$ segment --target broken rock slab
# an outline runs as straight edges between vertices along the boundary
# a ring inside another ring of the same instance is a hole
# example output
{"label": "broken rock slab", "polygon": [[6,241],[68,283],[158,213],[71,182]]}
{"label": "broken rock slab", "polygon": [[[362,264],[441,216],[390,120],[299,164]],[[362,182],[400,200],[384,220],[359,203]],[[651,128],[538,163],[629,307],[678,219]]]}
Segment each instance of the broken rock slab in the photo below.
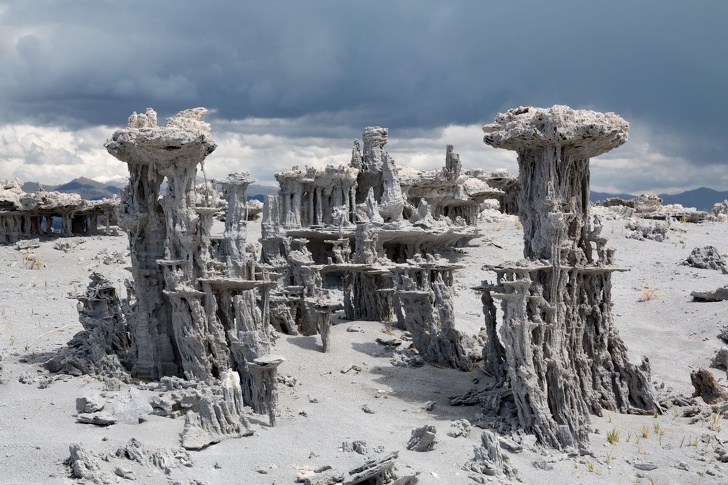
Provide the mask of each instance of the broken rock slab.
{"label": "broken rock slab", "polygon": [[691,292],[690,296],[693,298],[693,301],[704,302],[716,302],[721,301],[728,300],[728,286],[724,287],[721,287],[713,291],[703,291],[705,292],[695,291]]}
{"label": "broken rock slab", "polygon": [[411,437],[407,444],[407,450],[423,452],[432,450],[437,442],[436,439],[436,428],[430,425],[426,425],[412,431]]}
{"label": "broken rock slab", "polygon": [[138,424],[144,420],[148,415],[153,413],[154,409],[150,403],[149,398],[136,389],[130,388],[128,392],[119,397],[113,406],[113,415],[121,422],[129,424]]}
{"label": "broken rock slab", "polygon": [[99,394],[91,394],[76,399],[76,411],[80,413],[93,413],[99,411],[105,406],[106,400]]}
{"label": "broken rock slab", "polygon": [[307,468],[300,471],[296,481],[309,485],[367,485],[371,484],[384,485],[414,485],[419,482],[415,475],[398,477],[395,471],[396,460],[398,456],[398,451],[389,453],[380,459],[370,459],[360,466],[349,470],[347,474],[336,471],[329,466],[324,466],[314,470]]}
{"label": "broken rock slab", "polygon": [[111,414],[106,412],[94,412],[96,413],[84,414],[80,414],[77,418],[77,422],[83,424],[91,424],[104,427],[115,424],[119,421],[117,418]]}

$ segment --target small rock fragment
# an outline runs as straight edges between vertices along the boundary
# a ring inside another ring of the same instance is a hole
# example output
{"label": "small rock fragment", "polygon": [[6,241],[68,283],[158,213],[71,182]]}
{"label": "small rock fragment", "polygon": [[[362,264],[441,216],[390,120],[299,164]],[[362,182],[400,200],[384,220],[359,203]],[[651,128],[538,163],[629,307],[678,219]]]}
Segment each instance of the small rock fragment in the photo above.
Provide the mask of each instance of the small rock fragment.
{"label": "small rock fragment", "polygon": [[118,419],[114,416],[109,413],[105,412],[96,412],[98,413],[86,414],[80,414],[77,418],[77,423],[87,424],[91,424],[99,426],[108,426],[117,423]]}
{"label": "small rock fragment", "polygon": [[105,404],[105,400],[98,394],[91,394],[76,399],[76,411],[80,413],[93,413],[99,411],[103,408]]}
{"label": "small rock fragment", "polygon": [[424,452],[422,451],[431,451],[436,443],[435,436],[436,438],[436,428],[430,425],[426,425],[412,431],[411,437],[407,445],[408,450]]}
{"label": "small rock fragment", "polygon": [[659,467],[655,464],[651,462],[638,462],[636,461],[633,465],[636,469],[644,471],[650,471],[654,470]]}
{"label": "small rock fragment", "polygon": [[446,435],[453,437],[467,437],[471,430],[471,424],[467,419],[462,419],[453,422],[450,426],[450,428]]}

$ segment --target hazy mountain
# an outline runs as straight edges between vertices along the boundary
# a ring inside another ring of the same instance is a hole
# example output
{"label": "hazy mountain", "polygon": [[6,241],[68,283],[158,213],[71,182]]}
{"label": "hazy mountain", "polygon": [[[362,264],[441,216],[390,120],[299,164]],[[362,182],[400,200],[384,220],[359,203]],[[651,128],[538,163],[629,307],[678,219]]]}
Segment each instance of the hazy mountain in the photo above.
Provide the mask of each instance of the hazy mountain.
{"label": "hazy mountain", "polygon": [[626,194],[625,193],[615,194],[599,192],[591,191],[590,194],[590,199],[592,202],[603,201],[608,198],[619,197],[623,199],[631,199],[635,197],[634,195]]}
{"label": "hazy mountain", "polygon": [[[675,194],[657,194],[663,200],[663,204],[680,204],[686,207],[694,207],[699,210],[710,211],[715,204],[728,199],[728,191],[722,192],[707,188],[703,187],[697,189]],[[607,198],[614,197],[620,197],[624,199],[634,198],[636,195],[624,194],[612,194],[592,191],[590,195],[591,202],[603,201]]]}
{"label": "hazy mountain", "polygon": [[[50,185],[42,184],[44,190],[49,191],[55,191],[67,193],[78,193],[83,199],[90,200],[96,200],[106,198],[111,198],[119,193],[120,187],[114,185],[101,183],[89,178],[79,177],[69,182],[58,185]],[[23,186],[24,192],[37,192],[37,182],[26,182]]]}
{"label": "hazy mountain", "polygon": [[728,199],[728,191],[721,192],[708,188],[702,187],[697,189],[673,195],[664,194],[659,196],[663,199],[663,204],[678,203],[686,207],[695,207],[700,210],[710,211],[715,203],[718,203]]}
{"label": "hazy mountain", "polygon": [[[119,184],[102,183],[85,177],[79,177],[69,182],[58,185],[42,185],[46,191],[56,191],[70,193],[77,193],[86,200],[94,200],[113,197],[123,186]],[[728,199],[728,191],[722,192],[702,187],[697,189],[683,192],[678,194],[658,194],[665,204],[680,204],[686,207],[694,207],[699,210],[710,211],[715,204]],[[263,201],[265,195],[278,195],[278,186],[251,184],[247,189],[247,199],[255,199]],[[592,202],[601,201],[613,197],[620,197],[624,199],[634,198],[635,195],[620,193],[615,194],[592,191],[589,196]],[[23,186],[24,192],[35,192],[37,188],[37,182],[26,182]]]}
{"label": "hazy mountain", "polygon": [[251,184],[248,188],[246,195],[248,200],[253,199],[263,202],[266,195],[277,195],[279,188],[276,186],[269,186],[265,185]]}

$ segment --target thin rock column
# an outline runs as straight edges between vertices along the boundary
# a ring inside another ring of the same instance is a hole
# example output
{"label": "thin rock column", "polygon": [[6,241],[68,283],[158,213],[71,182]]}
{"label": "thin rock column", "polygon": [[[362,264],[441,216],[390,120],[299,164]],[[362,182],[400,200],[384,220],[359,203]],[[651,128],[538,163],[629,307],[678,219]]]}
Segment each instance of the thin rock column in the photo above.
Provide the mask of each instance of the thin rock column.
{"label": "thin rock column", "polygon": [[228,276],[240,277],[245,260],[245,245],[247,234],[247,221],[248,217],[246,195],[247,187],[254,181],[247,172],[230,174],[221,184],[228,203],[228,208],[225,222],[224,239],[226,244]]}
{"label": "thin rock column", "polygon": [[268,412],[270,426],[275,426],[276,420],[277,404],[278,396],[276,375],[278,366],[286,360],[284,357],[272,355],[258,358],[247,364],[256,385],[256,391],[253,406],[256,412],[261,413]]}

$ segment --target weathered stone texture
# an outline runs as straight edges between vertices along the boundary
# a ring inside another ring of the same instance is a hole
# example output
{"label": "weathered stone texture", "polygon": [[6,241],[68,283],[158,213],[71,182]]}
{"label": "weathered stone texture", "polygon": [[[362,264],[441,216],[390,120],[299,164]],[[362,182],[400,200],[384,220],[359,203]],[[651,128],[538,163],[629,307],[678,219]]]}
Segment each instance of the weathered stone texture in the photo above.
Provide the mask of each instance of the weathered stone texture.
{"label": "weathered stone texture", "polygon": [[[483,126],[485,144],[517,151],[519,167],[519,216],[524,229],[524,261],[493,268],[498,276],[497,285],[485,285],[486,326],[489,339],[498,339],[486,345],[484,359],[491,373],[500,378],[507,377],[517,406],[520,425],[528,432],[535,433],[541,443],[556,447],[583,446],[588,440],[589,413],[601,414],[604,409],[623,412],[652,412],[656,406],[649,378],[649,365],[645,358],[639,367],[629,363],[611,313],[611,273],[620,269],[612,265],[612,250],[606,249],[598,219],[592,219],[589,210],[589,159],[619,146],[628,140],[628,123],[615,114],[573,110],[563,105],[547,109],[517,108],[496,116],[494,123]],[[491,298],[500,299],[503,313],[500,327]]]}

